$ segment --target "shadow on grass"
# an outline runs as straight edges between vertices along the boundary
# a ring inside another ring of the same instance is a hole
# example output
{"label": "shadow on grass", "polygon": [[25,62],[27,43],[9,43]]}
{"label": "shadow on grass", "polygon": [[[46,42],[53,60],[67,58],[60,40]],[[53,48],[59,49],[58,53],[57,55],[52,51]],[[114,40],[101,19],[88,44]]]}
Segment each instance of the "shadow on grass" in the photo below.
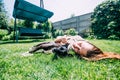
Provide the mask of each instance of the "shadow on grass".
{"label": "shadow on grass", "polygon": [[[43,42],[47,40],[45,39],[28,39],[24,40],[19,40],[18,43],[29,43],[38,42]],[[0,45],[3,44],[17,44],[17,42],[13,41],[14,40],[11,40],[7,41],[0,41]]]}

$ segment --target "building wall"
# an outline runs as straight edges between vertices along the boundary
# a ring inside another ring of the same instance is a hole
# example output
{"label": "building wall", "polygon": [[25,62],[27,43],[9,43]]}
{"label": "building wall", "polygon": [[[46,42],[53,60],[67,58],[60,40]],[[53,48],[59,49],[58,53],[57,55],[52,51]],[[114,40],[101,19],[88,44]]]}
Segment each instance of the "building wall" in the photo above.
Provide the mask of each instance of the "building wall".
{"label": "building wall", "polygon": [[89,14],[85,14],[83,15],[77,16],[63,20],[62,21],[54,22],[53,25],[54,29],[59,29],[66,30],[72,28],[76,29],[76,31],[78,31],[80,33],[90,32],[91,28],[90,29],[91,22],[90,21],[92,13],[87,13]]}

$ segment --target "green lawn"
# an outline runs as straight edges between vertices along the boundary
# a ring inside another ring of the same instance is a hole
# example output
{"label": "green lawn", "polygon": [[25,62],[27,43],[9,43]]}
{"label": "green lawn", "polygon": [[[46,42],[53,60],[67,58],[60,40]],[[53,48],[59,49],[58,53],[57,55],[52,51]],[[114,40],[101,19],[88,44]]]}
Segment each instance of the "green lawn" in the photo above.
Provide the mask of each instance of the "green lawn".
{"label": "green lawn", "polygon": [[[46,54],[34,54],[33,56],[25,57],[21,56],[21,54],[27,51],[28,51],[28,49],[34,45],[40,43],[38,42],[31,42],[27,43],[22,41],[19,43],[14,43],[0,44],[0,80],[120,80],[120,60],[108,59],[98,61],[94,62],[87,61],[83,59],[79,59],[75,57],[58,58],[60,59],[53,61],[52,60],[53,54],[48,55]],[[92,43],[96,45],[104,51],[109,52],[113,52],[120,53],[120,41],[110,40],[88,40]]]}

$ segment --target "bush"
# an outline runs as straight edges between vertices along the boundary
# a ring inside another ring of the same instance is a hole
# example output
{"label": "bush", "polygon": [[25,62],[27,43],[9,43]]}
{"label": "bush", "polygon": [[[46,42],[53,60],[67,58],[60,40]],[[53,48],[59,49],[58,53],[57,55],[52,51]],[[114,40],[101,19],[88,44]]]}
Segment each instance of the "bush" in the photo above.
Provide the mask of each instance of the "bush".
{"label": "bush", "polygon": [[93,34],[88,34],[87,37],[89,39],[96,39],[97,37]]}
{"label": "bush", "polygon": [[47,39],[51,38],[51,33],[46,33],[44,36],[45,39]]}
{"label": "bush", "polygon": [[10,32],[12,33],[9,35],[5,35],[3,38],[2,36],[2,40],[13,40],[14,36],[14,32]]}
{"label": "bush", "polygon": [[61,29],[54,31],[52,35],[53,35],[53,37],[61,36],[66,35],[77,35],[78,33],[74,28],[70,28],[72,29],[69,29],[65,31],[64,31]]}
{"label": "bush", "polygon": [[113,39],[117,40],[120,38],[115,35],[111,35],[107,38],[113,40],[115,40]]}
{"label": "bush", "polygon": [[61,36],[65,35],[64,34],[63,30],[56,30],[54,34],[54,37]]}
{"label": "bush", "polygon": [[67,35],[72,35],[73,36],[78,34],[78,32],[73,28],[66,30],[65,33]]}
{"label": "bush", "polygon": [[8,34],[8,32],[9,31],[0,29],[0,39],[1,41],[2,37]]}
{"label": "bush", "polygon": [[91,15],[92,27],[94,34],[95,36],[96,34],[97,38],[102,38],[107,39],[107,38],[111,39],[116,38],[114,39],[118,38],[117,39],[119,38],[120,40],[120,17],[119,19],[120,15],[120,0],[106,0],[106,1],[96,7],[92,16]]}

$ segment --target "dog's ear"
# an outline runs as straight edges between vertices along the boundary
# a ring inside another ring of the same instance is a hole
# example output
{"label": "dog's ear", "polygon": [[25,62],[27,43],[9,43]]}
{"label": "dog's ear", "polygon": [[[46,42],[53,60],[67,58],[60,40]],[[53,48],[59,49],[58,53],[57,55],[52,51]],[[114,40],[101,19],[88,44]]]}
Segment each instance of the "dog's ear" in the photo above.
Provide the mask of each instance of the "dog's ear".
{"label": "dog's ear", "polygon": [[62,38],[61,44],[62,42],[62,44],[66,44],[67,43],[67,39],[66,38]]}
{"label": "dog's ear", "polygon": [[67,39],[64,37],[59,38],[55,39],[55,43],[59,43],[62,44],[62,45],[67,43]]}
{"label": "dog's ear", "polygon": [[55,43],[59,43],[63,40],[60,39],[55,39]]}

